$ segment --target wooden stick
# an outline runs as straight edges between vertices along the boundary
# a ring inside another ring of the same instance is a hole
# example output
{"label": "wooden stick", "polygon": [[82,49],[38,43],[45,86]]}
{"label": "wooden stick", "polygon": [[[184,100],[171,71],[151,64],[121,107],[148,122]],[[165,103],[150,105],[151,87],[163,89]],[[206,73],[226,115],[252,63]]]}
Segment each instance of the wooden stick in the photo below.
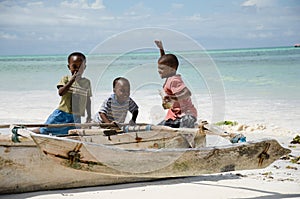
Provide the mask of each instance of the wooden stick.
{"label": "wooden stick", "polygon": [[[38,127],[58,128],[63,127],[68,127],[72,126],[77,127],[90,127],[94,126],[104,128],[114,128],[121,129],[118,127],[122,127],[127,125],[129,124],[119,123],[121,124],[103,123],[82,123],[84,124],[78,123],[63,123],[61,124],[6,124],[0,125],[0,128],[9,128],[12,126],[17,126],[29,128]],[[182,131],[182,129],[178,128],[173,128],[165,126],[163,126],[151,125],[151,130],[159,130],[164,131],[175,132]],[[221,134],[216,132],[208,131],[210,132],[205,132],[205,134],[220,135],[218,136],[226,137],[230,137],[230,134]],[[137,124],[137,126],[148,125],[150,124],[141,123],[139,124]],[[185,129],[185,131],[194,131],[199,129]],[[132,129],[134,127],[133,125]]]}
{"label": "wooden stick", "polygon": [[[56,128],[72,126],[77,127],[89,127],[96,126],[96,127],[112,129],[118,130],[125,130],[121,127],[126,126],[131,127],[134,129],[128,128],[129,131],[134,131],[135,128],[138,131],[140,129],[133,126],[129,126],[128,124],[121,123],[117,124],[109,123],[82,123],[84,124],[78,123],[64,123],[62,124],[8,124],[0,125],[0,128],[9,128],[12,126],[17,126],[29,128],[37,127],[41,127]],[[234,143],[237,139],[238,142],[241,137],[245,142],[245,137],[241,134],[229,133],[225,133],[215,132],[214,130],[208,129],[202,130],[198,132],[203,134],[210,135],[216,135],[229,139],[229,140]],[[178,132],[182,131],[189,132],[197,130],[195,129],[185,129],[183,130],[179,128],[172,128],[164,126],[160,126],[143,123],[138,123],[140,124],[136,124],[136,126],[151,125],[151,130],[157,130],[173,132]],[[205,123],[204,125],[200,125],[201,129],[204,126],[205,128]],[[116,134],[120,134],[120,131],[118,131]],[[142,130],[141,128],[141,131],[145,131],[146,129]]]}
{"label": "wooden stick", "polygon": [[4,124],[0,125],[0,128],[10,128],[10,126],[20,126],[30,128],[37,127],[41,127],[56,128],[72,126],[79,127],[88,127],[95,126],[103,128],[112,127],[117,127],[127,125],[125,124],[121,124],[103,123],[82,123],[84,124],[78,123],[63,123],[61,124]]}

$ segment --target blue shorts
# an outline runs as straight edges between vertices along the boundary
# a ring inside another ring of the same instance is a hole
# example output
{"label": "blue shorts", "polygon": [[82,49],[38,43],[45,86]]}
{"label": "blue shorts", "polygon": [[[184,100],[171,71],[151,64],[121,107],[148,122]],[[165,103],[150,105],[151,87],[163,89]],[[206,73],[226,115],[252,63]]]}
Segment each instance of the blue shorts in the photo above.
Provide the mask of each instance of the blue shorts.
{"label": "blue shorts", "polygon": [[[45,123],[46,124],[54,124],[73,123],[81,123],[81,118],[80,116],[76,116],[72,114],[67,113],[57,109],[53,111],[53,112],[48,118]],[[68,127],[52,128],[44,127],[40,128],[40,133],[43,134],[50,134],[55,135],[64,134],[68,134],[68,131],[71,129],[75,129],[75,127],[71,126],[72,127]]]}

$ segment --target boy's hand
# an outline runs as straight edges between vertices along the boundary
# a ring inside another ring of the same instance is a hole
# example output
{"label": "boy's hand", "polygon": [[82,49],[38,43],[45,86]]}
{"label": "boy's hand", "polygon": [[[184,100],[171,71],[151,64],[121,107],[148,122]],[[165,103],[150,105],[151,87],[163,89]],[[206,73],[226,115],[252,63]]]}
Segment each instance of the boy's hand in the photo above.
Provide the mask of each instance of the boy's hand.
{"label": "boy's hand", "polygon": [[92,120],[91,117],[87,117],[86,119],[86,123],[91,123]]}
{"label": "boy's hand", "polygon": [[156,40],[154,41],[157,46],[159,49],[163,49],[163,45],[161,40]]}
{"label": "boy's hand", "polygon": [[81,79],[82,73],[75,71],[71,78],[71,81],[73,81]]}
{"label": "boy's hand", "polygon": [[112,124],[117,127],[120,126],[117,124],[119,123],[115,121],[111,121],[110,124]]}
{"label": "boy's hand", "polygon": [[133,126],[137,123],[131,119],[129,122],[130,127],[131,126]]}
{"label": "boy's hand", "polygon": [[173,105],[171,97],[167,95],[168,96],[164,96],[163,98],[162,105],[164,109],[168,109],[172,108]]}
{"label": "boy's hand", "polygon": [[167,95],[163,97],[163,101],[166,102],[170,102],[171,100],[171,96]]}

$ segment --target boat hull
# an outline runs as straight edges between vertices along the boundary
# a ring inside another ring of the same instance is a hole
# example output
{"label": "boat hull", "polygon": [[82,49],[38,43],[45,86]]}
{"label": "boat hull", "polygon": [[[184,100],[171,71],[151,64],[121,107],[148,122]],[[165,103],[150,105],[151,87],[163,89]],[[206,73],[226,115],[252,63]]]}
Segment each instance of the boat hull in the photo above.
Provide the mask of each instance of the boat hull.
{"label": "boat hull", "polygon": [[0,193],[15,193],[45,190],[61,189],[93,186],[113,184],[142,181],[157,179],[155,177],[149,178],[134,176],[130,176],[114,175],[102,173],[98,173],[71,168],[58,164],[41,152],[39,148],[32,142],[18,143],[0,142]]}
{"label": "boat hull", "polygon": [[[58,137],[35,134],[25,131],[30,136],[18,143],[11,142],[8,138],[0,139],[0,193],[14,193],[44,190],[73,188],[143,181],[175,177],[198,176],[198,175],[248,169],[257,169],[266,167],[283,155],[290,153],[290,150],[284,148],[275,140],[262,140],[254,142],[233,144],[220,147],[200,147],[206,137],[193,132],[184,133],[180,132],[174,136],[172,132],[167,132],[164,137],[163,132],[157,133],[136,133],[128,134],[97,138],[104,135],[87,135],[64,137]],[[106,144],[100,144],[105,140]]]}
{"label": "boat hull", "polygon": [[240,143],[217,147],[189,148],[135,149],[122,148],[95,143],[50,136],[36,135],[32,135],[34,140],[41,150],[50,158],[54,160],[59,164],[71,168],[79,170],[86,170],[97,173],[104,173],[118,175],[132,176],[149,178],[153,177],[160,178],[188,176],[194,176],[204,174],[216,173],[239,170],[244,170],[264,168],[268,166],[283,155],[290,153],[290,150],[282,147],[276,140],[272,139],[259,140],[254,142]]}

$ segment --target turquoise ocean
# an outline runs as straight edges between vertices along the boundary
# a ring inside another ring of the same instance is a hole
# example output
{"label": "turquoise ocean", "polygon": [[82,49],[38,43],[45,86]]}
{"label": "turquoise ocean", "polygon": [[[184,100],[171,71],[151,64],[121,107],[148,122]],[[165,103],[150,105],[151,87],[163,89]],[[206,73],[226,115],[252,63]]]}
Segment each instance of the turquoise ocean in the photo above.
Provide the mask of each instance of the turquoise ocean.
{"label": "turquoise ocean", "polygon": [[[300,48],[288,47],[274,47],[270,48],[234,49],[217,50],[174,52],[179,58],[180,64],[178,72],[182,75],[186,83],[192,92],[192,99],[198,110],[199,118],[210,121],[227,120],[249,123],[264,123],[286,127],[292,130],[300,131]],[[51,112],[55,109],[59,102],[56,85],[63,75],[70,74],[67,65],[67,55],[28,55],[24,56],[0,56],[0,124],[15,123],[43,123]],[[160,105],[161,101],[158,92],[161,88],[164,81],[158,77],[156,62],[158,57],[157,51],[140,51],[117,54],[87,54],[87,67],[84,75],[91,80],[93,88],[92,110],[94,114],[102,102],[112,91],[112,80],[118,76],[125,76],[131,81],[131,95],[140,107],[138,122],[148,122],[155,123],[163,119],[164,111]]]}

